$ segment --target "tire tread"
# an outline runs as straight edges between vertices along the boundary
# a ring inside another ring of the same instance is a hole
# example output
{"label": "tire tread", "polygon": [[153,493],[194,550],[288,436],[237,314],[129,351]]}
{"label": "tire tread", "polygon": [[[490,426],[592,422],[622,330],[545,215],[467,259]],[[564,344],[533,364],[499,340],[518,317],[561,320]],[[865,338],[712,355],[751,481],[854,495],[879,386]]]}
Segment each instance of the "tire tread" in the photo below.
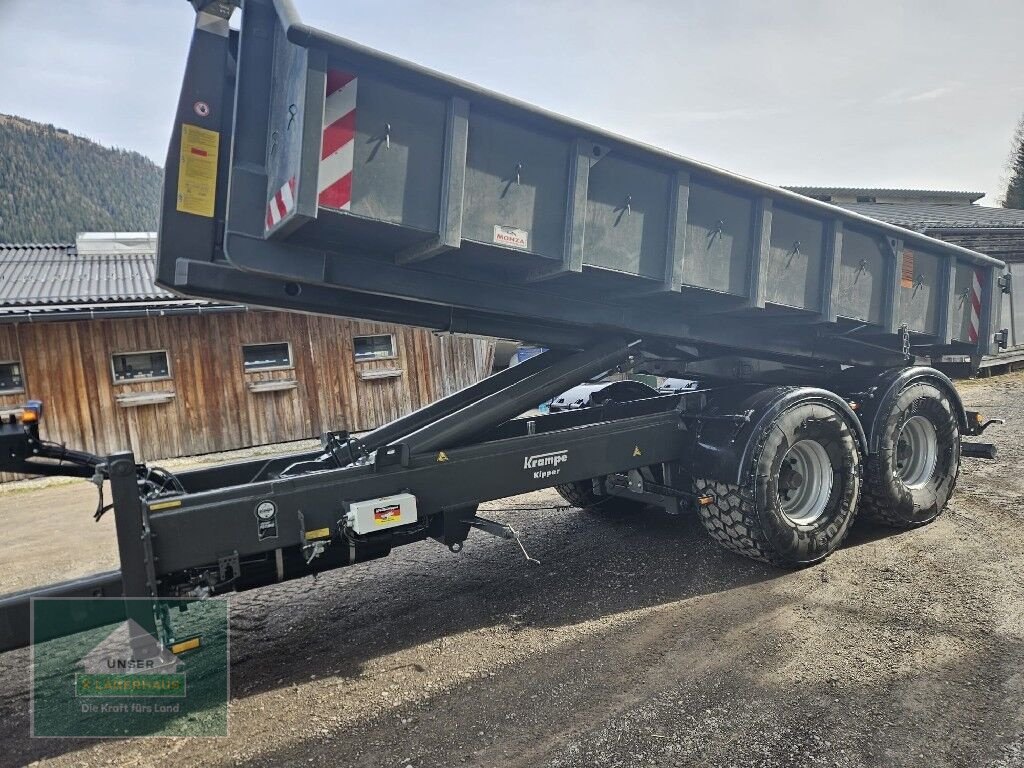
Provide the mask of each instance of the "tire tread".
{"label": "tire tread", "polygon": [[[940,517],[945,510],[949,500],[955,490],[959,475],[960,463],[957,463],[953,478],[946,501],[932,518],[919,521],[909,521],[900,516],[889,501],[889,497],[882,479],[886,470],[879,454],[868,455],[864,465],[864,473],[861,490],[860,514],[869,520],[897,529],[911,529],[927,525]],[[940,390],[944,398],[949,396]]]}

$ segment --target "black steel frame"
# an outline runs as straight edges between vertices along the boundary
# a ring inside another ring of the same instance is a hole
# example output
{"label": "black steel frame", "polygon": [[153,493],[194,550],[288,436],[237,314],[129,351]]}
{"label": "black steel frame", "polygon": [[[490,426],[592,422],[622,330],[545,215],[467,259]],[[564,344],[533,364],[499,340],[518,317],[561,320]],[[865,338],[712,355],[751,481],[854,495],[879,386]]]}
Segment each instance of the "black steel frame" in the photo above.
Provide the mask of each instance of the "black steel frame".
{"label": "black steel frame", "polygon": [[[356,439],[343,433],[326,436],[324,450],[192,470],[174,476],[181,490],[153,496],[142,482],[147,470],[128,452],[95,458],[91,465],[109,478],[121,570],[0,597],[0,651],[28,644],[31,598],[62,596],[115,596],[160,598],[187,595],[199,596],[258,584],[245,576],[248,568],[270,572],[270,581],[294,577],[387,554],[393,546],[431,537],[457,551],[473,526],[491,532],[494,525],[474,516],[477,503],[566,483],[628,473],[645,467],[677,463],[687,450],[687,416],[699,413],[705,402],[704,391],[693,391],[623,403],[607,403],[580,411],[517,418],[521,413],[578,383],[634,362],[640,343],[614,339],[576,353],[552,351],[502,372]],[[416,496],[419,524],[362,537],[354,536],[345,523],[346,503],[395,495],[408,492]],[[646,499],[674,510],[687,490],[670,487],[675,474],[666,470]],[[276,513],[274,537],[261,537],[255,509],[269,500]],[[637,495],[622,477],[603,491],[611,495]],[[533,456],[558,455],[557,464],[533,461]],[[79,467],[67,466],[68,474],[85,475]]]}

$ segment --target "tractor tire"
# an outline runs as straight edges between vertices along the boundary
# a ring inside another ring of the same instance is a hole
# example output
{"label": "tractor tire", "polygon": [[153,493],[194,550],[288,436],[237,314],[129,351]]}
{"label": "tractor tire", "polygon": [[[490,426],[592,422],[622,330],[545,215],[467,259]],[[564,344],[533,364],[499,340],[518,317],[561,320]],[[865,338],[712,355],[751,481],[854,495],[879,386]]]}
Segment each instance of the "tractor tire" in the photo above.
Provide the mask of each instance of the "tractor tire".
{"label": "tractor tire", "polygon": [[956,484],[960,463],[960,430],[953,403],[945,391],[928,382],[911,383],[898,394],[883,423],[880,447],[877,453],[869,456],[866,461],[862,509],[867,517],[895,528],[906,529],[922,526],[935,520],[945,508]]}
{"label": "tractor tire", "polygon": [[586,480],[555,486],[556,490],[566,502],[589,513],[610,516],[633,513],[643,510],[646,505],[640,502],[615,496],[608,496],[598,495],[594,493],[591,481]]}
{"label": "tractor tire", "polygon": [[771,426],[761,432],[742,486],[708,479],[695,479],[697,496],[712,496],[712,502],[698,507],[700,519],[713,539],[728,550],[787,569],[807,566],[825,559],[842,544],[856,516],[861,484],[861,454],[856,434],[838,407],[824,402],[800,402],[780,413]]}

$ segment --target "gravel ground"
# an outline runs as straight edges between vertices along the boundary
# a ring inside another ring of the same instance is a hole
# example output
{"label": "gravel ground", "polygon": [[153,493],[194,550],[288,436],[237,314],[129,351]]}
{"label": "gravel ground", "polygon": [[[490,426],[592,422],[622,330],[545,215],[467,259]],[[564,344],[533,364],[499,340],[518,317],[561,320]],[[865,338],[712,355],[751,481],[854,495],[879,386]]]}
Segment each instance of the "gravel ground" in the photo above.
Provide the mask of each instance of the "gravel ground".
{"label": "gravel ground", "polygon": [[[535,512],[515,508],[559,502],[551,491],[485,505],[488,515],[515,524],[539,566],[525,561],[515,544],[475,534],[459,556],[429,542],[409,546],[380,561],[232,597],[232,694],[229,738],[213,740],[160,739],[123,743],[28,739],[27,651],[0,655],[0,764],[40,760],[57,765],[184,765],[509,766],[1024,766],[1024,416],[1024,375],[964,383],[964,400],[1010,422],[989,432],[1000,448],[997,462],[965,460],[960,485],[946,514],[928,528],[899,534],[860,522],[845,547],[823,565],[797,572],[781,571],[719,551],[690,514],[673,518],[653,510],[628,518],[598,518],[576,510]],[[68,487],[0,499],[5,518],[36,512],[53,520],[70,519]],[[59,561],[66,536],[53,535],[30,548],[36,579],[64,574]],[[86,517],[92,498],[76,502]]]}

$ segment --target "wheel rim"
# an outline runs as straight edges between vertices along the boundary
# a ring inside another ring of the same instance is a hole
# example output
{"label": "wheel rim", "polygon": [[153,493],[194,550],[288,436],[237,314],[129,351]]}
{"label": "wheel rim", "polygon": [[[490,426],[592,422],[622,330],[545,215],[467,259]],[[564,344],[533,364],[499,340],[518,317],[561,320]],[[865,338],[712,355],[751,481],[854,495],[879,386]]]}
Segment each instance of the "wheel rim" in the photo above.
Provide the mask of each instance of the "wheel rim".
{"label": "wheel rim", "polygon": [[824,447],[816,441],[804,439],[794,443],[784,456],[779,477],[779,501],[783,515],[796,525],[810,525],[822,516],[831,493],[833,482],[832,464]]}
{"label": "wheel rim", "polygon": [[896,445],[896,474],[908,488],[920,488],[931,479],[937,460],[938,451],[936,430],[928,418],[918,415],[907,420],[898,437]]}

